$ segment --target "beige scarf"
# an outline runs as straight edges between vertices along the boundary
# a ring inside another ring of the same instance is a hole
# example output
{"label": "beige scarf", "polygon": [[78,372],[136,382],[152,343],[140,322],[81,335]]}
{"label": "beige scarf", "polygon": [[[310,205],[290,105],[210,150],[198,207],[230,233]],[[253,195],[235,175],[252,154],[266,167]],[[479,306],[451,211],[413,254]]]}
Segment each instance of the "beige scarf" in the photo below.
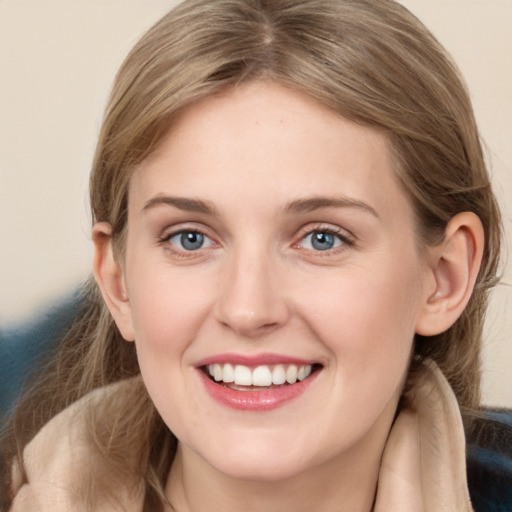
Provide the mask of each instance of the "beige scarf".
{"label": "beige scarf", "polygon": [[375,512],[468,512],[473,511],[470,501],[466,477],[465,439],[461,416],[456,398],[449,384],[437,366],[431,361],[420,372],[409,396],[412,406],[400,412],[391,430],[384,452],[380,470]]}
{"label": "beige scarf", "polygon": [[[420,372],[409,396],[411,406],[400,412],[391,430],[381,464],[376,501],[374,512],[472,512],[466,479],[465,442],[461,417],[456,399],[448,383],[436,365],[429,362]],[[15,497],[11,512],[63,512],[88,510],[84,503],[77,507],[79,488],[84,489],[84,476],[94,468],[95,461],[91,461],[90,452],[83,442],[83,422],[78,421],[85,400],[91,400],[89,395],[52,419],[25,448],[24,459],[28,482],[22,483],[20,470],[14,466],[13,490]],[[116,502],[103,503],[93,509],[99,512],[141,512],[143,507],[142,482],[126,482],[126,487],[116,494]],[[92,400],[100,399],[103,393],[125,392],[123,382],[92,393]]]}

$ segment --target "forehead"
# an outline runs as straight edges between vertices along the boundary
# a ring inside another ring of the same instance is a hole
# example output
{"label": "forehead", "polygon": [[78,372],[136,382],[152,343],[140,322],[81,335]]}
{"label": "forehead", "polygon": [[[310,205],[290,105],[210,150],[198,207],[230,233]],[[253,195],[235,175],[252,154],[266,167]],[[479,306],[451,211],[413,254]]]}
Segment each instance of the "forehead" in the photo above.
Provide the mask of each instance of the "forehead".
{"label": "forehead", "polygon": [[307,95],[274,83],[256,82],[229,89],[220,94],[202,99],[180,113],[175,119],[159,146],[139,167],[133,177],[130,189],[130,206],[140,205],[151,196],[163,194],[198,196],[214,200],[236,202],[236,197],[244,197],[244,201],[263,195],[267,201],[273,200],[276,205],[292,198],[337,192],[349,196],[361,196],[380,207],[393,205],[404,207],[408,203],[394,173],[389,142],[386,136],[378,130],[357,124],[343,118]]}

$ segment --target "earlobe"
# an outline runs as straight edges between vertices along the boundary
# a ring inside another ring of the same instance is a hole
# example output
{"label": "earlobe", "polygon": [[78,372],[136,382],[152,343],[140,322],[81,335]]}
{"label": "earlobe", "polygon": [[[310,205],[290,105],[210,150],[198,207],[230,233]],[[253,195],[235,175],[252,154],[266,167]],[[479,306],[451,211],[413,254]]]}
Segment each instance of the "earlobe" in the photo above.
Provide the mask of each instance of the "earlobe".
{"label": "earlobe", "polygon": [[123,268],[115,258],[112,246],[111,227],[109,223],[105,222],[98,222],[93,227],[92,235],[94,246],[94,250],[93,271],[103,297],[124,339],[128,341],[134,341],[134,334],[130,303],[126,287]]}
{"label": "earlobe", "polygon": [[470,212],[463,212],[453,217],[447,225],[443,242],[431,250],[431,268],[434,281],[434,290],[428,290],[425,302],[416,326],[416,333],[421,335],[428,336],[439,334],[451,327],[463,312],[472,294],[481,264],[485,240],[482,223],[476,215]]}

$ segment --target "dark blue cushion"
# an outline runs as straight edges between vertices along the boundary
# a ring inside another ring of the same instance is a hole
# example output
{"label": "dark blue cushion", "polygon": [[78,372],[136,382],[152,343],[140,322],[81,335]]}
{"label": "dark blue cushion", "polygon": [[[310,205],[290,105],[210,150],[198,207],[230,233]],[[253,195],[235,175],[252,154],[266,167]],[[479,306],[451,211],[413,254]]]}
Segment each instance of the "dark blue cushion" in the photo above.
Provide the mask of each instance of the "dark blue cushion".
{"label": "dark blue cushion", "polygon": [[512,410],[482,410],[482,417],[476,420],[476,426],[472,438],[468,440],[467,451],[467,460],[468,482],[472,501],[475,512],[512,512]]}
{"label": "dark blue cushion", "polygon": [[48,307],[44,313],[37,314],[25,322],[3,330],[0,334],[0,426],[14,406],[20,395],[23,385],[51,353],[55,347],[57,342],[69,325],[77,311],[79,298],[78,292],[74,292],[61,301]]}

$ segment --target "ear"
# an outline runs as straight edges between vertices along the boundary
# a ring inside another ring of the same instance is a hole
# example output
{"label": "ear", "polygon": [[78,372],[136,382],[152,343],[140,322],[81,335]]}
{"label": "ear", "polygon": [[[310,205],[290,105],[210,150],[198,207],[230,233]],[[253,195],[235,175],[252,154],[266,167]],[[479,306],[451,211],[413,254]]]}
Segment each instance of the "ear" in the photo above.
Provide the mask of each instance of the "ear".
{"label": "ear", "polygon": [[452,326],[462,313],[466,306],[472,294],[480,267],[485,242],[483,226],[478,216],[470,212],[463,212],[453,217],[447,225],[443,242],[430,250],[431,268],[433,279],[433,287],[429,290],[416,326],[416,333],[425,336],[430,336],[442,333]]}
{"label": "ear", "polygon": [[94,247],[93,271],[103,297],[124,339],[128,341],[134,341],[134,333],[131,310],[131,306],[128,297],[125,281],[123,267],[115,259],[112,246],[111,225],[106,222],[98,222],[93,227],[92,235]]}

